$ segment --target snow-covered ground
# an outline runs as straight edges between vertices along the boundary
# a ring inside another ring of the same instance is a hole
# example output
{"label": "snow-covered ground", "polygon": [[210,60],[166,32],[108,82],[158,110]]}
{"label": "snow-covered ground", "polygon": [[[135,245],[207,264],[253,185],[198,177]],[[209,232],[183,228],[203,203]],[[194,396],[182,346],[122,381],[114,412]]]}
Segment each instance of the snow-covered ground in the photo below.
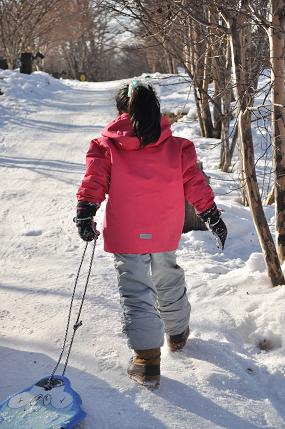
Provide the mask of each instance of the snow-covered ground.
{"label": "snow-covered ground", "polygon": [[[192,232],[183,236],[178,251],[179,263],[185,268],[192,306],[191,337],[183,352],[172,354],[164,347],[162,351],[162,377],[160,389],[153,392],[137,387],[125,375],[130,354],[124,337],[121,333],[119,298],[111,255],[102,251],[102,239],[98,240],[93,269],[83,313],[83,327],[78,331],[67,374],[76,390],[80,393],[87,416],[83,429],[221,429],[285,429],[285,341],[285,286],[270,288],[261,253],[248,208],[241,206],[234,175],[222,173],[217,169],[219,153],[218,141],[199,138],[193,96],[184,77],[162,79],[157,75],[152,77],[159,89],[163,110],[189,111],[189,115],[173,126],[174,134],[192,138],[216,193],[219,207],[223,209],[229,233],[224,253],[218,253],[213,239],[208,232]],[[0,402],[11,393],[30,385],[52,371],[61,349],[73,284],[84,246],[72,221],[76,204],[75,194],[83,174],[85,154],[90,141],[115,114],[114,94],[122,82],[88,83],[56,80],[41,72],[26,76],[3,70],[0,74],[0,88],[5,95],[0,95],[0,197],[1,276],[0,294]],[[268,206],[265,211],[269,219],[273,219],[274,209]],[[81,290],[88,267],[84,266],[80,284]],[[103,207],[97,217],[100,226],[103,215]],[[80,296],[79,292],[76,297],[77,309]]]}

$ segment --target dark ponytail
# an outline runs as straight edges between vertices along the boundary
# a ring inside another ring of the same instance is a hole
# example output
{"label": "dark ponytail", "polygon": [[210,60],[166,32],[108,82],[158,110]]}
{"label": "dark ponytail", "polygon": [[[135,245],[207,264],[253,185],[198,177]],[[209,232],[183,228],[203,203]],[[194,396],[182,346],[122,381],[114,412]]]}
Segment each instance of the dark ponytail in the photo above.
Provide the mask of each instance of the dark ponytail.
{"label": "dark ponytail", "polygon": [[135,135],[139,138],[142,147],[155,142],[159,139],[161,132],[160,120],[161,116],[160,109],[160,103],[152,87],[143,83],[141,85],[139,81],[131,81],[132,88],[128,85],[122,88],[118,93],[116,97],[116,102],[119,113],[129,113],[131,123],[133,127]]}

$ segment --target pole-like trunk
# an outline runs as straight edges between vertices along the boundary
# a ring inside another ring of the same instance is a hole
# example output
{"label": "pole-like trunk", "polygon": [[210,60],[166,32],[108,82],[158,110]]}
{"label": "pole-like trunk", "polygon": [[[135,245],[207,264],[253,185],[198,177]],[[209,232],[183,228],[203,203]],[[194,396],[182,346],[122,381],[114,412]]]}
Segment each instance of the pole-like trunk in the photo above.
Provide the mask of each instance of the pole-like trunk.
{"label": "pole-like trunk", "polygon": [[197,55],[195,49],[196,37],[196,33],[194,29],[194,24],[193,26],[190,22],[189,27],[189,40],[187,40],[187,46],[188,50],[187,61],[189,61],[189,65],[188,68],[193,79],[193,89],[198,117],[201,136],[204,137],[206,133],[202,116],[200,99],[197,88],[198,72],[196,72],[196,67]]}
{"label": "pole-like trunk", "polygon": [[276,236],[278,256],[282,263],[285,259],[285,122],[284,101],[285,103],[284,88],[284,26],[282,26],[282,21],[285,10],[284,0],[271,0],[272,25],[270,31],[270,48],[272,95],[272,133],[273,157],[275,176],[275,202]]}
{"label": "pole-like trunk", "polygon": [[247,108],[252,105],[252,100],[250,92],[250,85],[248,81],[248,77],[244,66],[246,54],[246,38],[242,31],[247,31],[244,20],[244,16],[240,14],[236,17],[231,18],[228,22],[230,30],[230,40],[231,44],[233,72],[236,82],[236,88],[238,100],[238,108],[239,114],[238,118],[239,136],[242,157],[241,162],[241,168],[244,172],[245,178],[245,186],[248,200],[257,234],[264,256],[268,274],[273,286],[284,284],[285,280],[281,268],[275,245],[271,235],[267,221],[264,213],[256,176],[254,154],[254,150],[251,127],[251,111]]}
{"label": "pole-like trunk", "polygon": [[231,116],[231,92],[232,88],[231,83],[231,47],[228,39],[225,52],[226,53],[225,64],[225,70],[223,71],[224,79],[224,91],[222,99],[222,111],[223,115],[222,120],[221,145],[220,163],[220,167],[222,171],[228,172],[230,168],[232,160],[233,151],[231,151],[230,138],[229,131]]}
{"label": "pole-like trunk", "polygon": [[215,102],[215,104],[213,107],[213,137],[218,139],[221,138],[222,128],[222,122],[221,115],[222,107],[221,88],[218,80],[214,75],[213,79],[214,83],[214,93],[213,98]]}
{"label": "pole-like trunk", "polygon": [[213,79],[214,91],[213,98],[214,102],[213,109],[213,137],[219,139],[221,138],[222,130],[222,96],[225,86],[224,59],[224,44],[222,40],[221,42],[222,37],[215,27],[217,23],[217,16],[210,12],[209,13],[209,20],[213,26],[210,29],[210,35],[212,51],[212,57],[211,78]]}
{"label": "pole-like trunk", "polygon": [[229,157],[230,155],[230,160],[232,160],[233,156],[238,140],[238,125],[236,125],[233,133],[232,140],[230,146],[230,152]]}
{"label": "pole-like trunk", "polygon": [[206,44],[204,53],[199,36],[199,27],[193,22],[190,31],[191,67],[193,74],[193,81],[196,105],[197,107],[197,112],[199,120],[201,135],[203,137],[213,137],[213,124],[207,94],[209,82],[210,66],[210,44],[208,40]]}
{"label": "pole-like trunk", "polygon": [[211,68],[211,44],[209,40],[207,40],[206,45],[206,50],[204,55],[203,74],[202,80],[200,88],[201,88],[200,94],[201,100],[201,107],[202,119],[204,123],[205,137],[209,137],[209,138],[213,137],[213,125],[210,108],[209,104],[208,95],[209,80]]}

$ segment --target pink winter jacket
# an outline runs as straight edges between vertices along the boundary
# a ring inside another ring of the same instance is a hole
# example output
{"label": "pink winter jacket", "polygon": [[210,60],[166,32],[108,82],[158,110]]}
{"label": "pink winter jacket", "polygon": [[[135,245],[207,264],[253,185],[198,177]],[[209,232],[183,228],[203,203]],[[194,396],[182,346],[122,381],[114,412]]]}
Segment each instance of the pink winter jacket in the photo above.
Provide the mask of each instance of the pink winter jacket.
{"label": "pink winter jacket", "polygon": [[122,114],[110,123],[102,133],[102,137],[92,140],[87,155],[87,166],[85,175],[77,194],[78,201],[101,203],[108,193],[103,230],[104,248],[106,252],[136,254],[162,252],[176,250],[180,239],[184,220],[184,197],[196,208],[197,212],[202,212],[210,208],[214,202],[214,196],[211,188],[207,183],[203,174],[197,166],[196,152],[193,143],[186,139],[172,136],[169,122],[165,118],[161,118],[161,136],[157,142],[140,149],[139,139],[133,133],[128,114]]}

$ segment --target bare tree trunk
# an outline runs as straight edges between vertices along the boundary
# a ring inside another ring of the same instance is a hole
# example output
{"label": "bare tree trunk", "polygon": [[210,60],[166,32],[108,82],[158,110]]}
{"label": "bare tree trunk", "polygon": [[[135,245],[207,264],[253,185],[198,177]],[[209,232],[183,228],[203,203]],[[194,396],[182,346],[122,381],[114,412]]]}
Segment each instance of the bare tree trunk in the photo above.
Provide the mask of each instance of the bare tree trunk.
{"label": "bare tree trunk", "polygon": [[193,78],[193,89],[196,106],[201,136],[204,137],[206,132],[202,116],[200,100],[197,88],[197,84],[196,84],[198,77],[195,71],[196,66],[196,62],[198,58],[195,51],[195,45],[196,35],[194,30],[194,26],[189,23],[188,31],[188,35],[189,39],[187,41],[185,49],[187,53],[186,54],[187,66],[189,75]]}
{"label": "bare tree trunk", "polygon": [[[213,137],[216,138],[221,138],[222,122],[221,115],[222,105],[221,88],[218,76],[214,74],[213,80],[214,78],[214,91],[213,100],[215,101],[215,105],[213,107],[213,126],[214,128],[213,133]],[[214,63],[216,63],[213,68],[217,68],[218,67],[217,62],[214,61],[216,59],[212,59]]]}
{"label": "bare tree trunk", "polygon": [[284,26],[282,26],[282,19],[284,20],[285,5],[283,0],[271,0],[272,25],[270,29],[270,49],[271,71],[272,93],[272,130],[273,158],[275,174],[275,189],[274,193],[275,197],[276,240],[278,254],[281,264],[285,259],[285,122],[284,101],[285,103],[284,88]]}
{"label": "bare tree trunk", "polygon": [[197,25],[192,23],[192,26],[190,32],[190,44],[192,52],[191,53],[191,59],[193,75],[195,98],[201,133],[201,137],[213,137],[213,124],[207,94],[209,81],[210,51],[210,42],[206,41],[206,52],[201,53],[199,49],[200,48]]}
{"label": "bare tree trunk", "polygon": [[238,141],[238,125],[237,123],[234,129],[233,135],[230,147],[230,158],[232,161],[232,159],[234,152],[235,149]]}
{"label": "bare tree trunk", "polygon": [[264,201],[264,205],[271,205],[275,203],[275,186],[274,184],[271,190]]}
{"label": "bare tree trunk", "polygon": [[173,57],[171,57],[171,70],[172,74],[176,74],[178,73],[176,59]]}
{"label": "bare tree trunk", "polygon": [[209,80],[211,68],[211,44],[210,40],[206,40],[206,50],[204,55],[203,74],[201,85],[202,92],[200,91],[202,119],[204,124],[205,133],[205,137],[213,137],[213,125],[210,108],[209,104],[208,95]]}
{"label": "bare tree trunk", "polygon": [[213,138],[221,138],[222,128],[222,96],[225,84],[224,79],[225,74],[222,68],[224,51],[223,53],[223,43],[222,38],[220,33],[219,35],[216,28],[215,30],[215,25],[217,21],[217,15],[213,15],[213,13],[209,12],[209,20],[213,26],[210,30],[212,49],[211,75],[213,79],[214,89],[213,99],[215,103],[213,106]]}
{"label": "bare tree trunk", "polygon": [[281,268],[274,242],[271,235],[263,209],[256,177],[253,142],[251,128],[251,113],[248,108],[252,103],[252,98],[244,65],[245,51],[244,42],[245,38],[243,33],[246,29],[243,15],[240,14],[235,17],[228,18],[227,20],[230,31],[230,37],[232,54],[233,72],[235,77],[238,100],[239,115],[238,119],[240,144],[242,157],[241,162],[241,168],[244,172],[246,180],[245,185],[249,204],[252,214],[256,230],[264,256],[268,274],[273,286],[284,284],[285,280]]}
{"label": "bare tree trunk", "polygon": [[221,143],[220,165],[221,171],[228,172],[230,168],[232,160],[233,152],[231,149],[230,140],[230,133],[229,133],[231,114],[231,93],[232,89],[231,82],[231,49],[230,45],[229,40],[227,40],[225,64],[226,65],[224,73],[225,78],[224,79],[224,93],[222,98],[223,104],[223,113],[222,124],[221,137],[222,145]]}

